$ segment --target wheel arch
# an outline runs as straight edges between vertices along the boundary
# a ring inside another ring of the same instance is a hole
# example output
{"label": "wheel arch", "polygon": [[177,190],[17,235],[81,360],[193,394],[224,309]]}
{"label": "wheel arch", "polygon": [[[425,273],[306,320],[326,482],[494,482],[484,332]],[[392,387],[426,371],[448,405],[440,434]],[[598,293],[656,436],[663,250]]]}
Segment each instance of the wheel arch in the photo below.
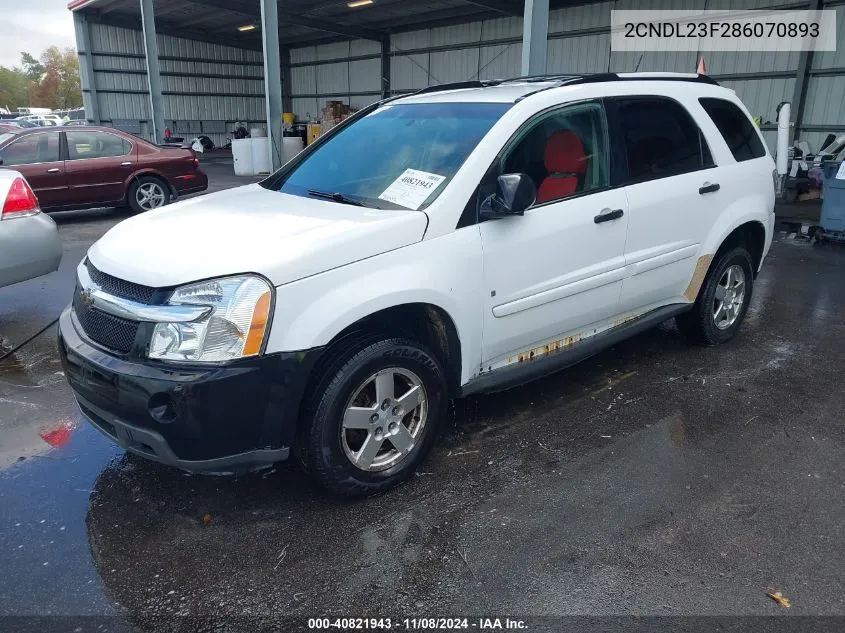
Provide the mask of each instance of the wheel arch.
{"label": "wheel arch", "polygon": [[[413,339],[422,344],[438,357],[445,371],[450,393],[455,393],[461,384],[462,360],[461,340],[454,320],[447,310],[440,306],[429,302],[409,302],[379,309],[357,319],[332,336],[326,346],[326,352],[342,340],[359,333],[382,334],[389,336],[405,336]],[[316,369],[321,364],[318,359]]]}
{"label": "wheel arch", "polygon": [[766,228],[760,220],[750,220],[738,225],[723,238],[713,257],[714,262],[723,253],[737,246],[744,246],[751,256],[754,275],[758,274],[764,254],[766,241]]}
{"label": "wheel arch", "polygon": [[143,177],[153,177],[160,181],[169,189],[172,195],[173,187],[168,178],[163,173],[151,168],[141,168],[132,173],[124,182],[124,186],[125,196],[128,198],[130,188],[135,181]]}
{"label": "wheel arch", "polygon": [[756,278],[767,249],[767,245],[771,238],[767,233],[766,225],[757,213],[748,213],[729,224],[723,223],[714,227],[709,238],[705,243],[689,284],[684,294],[687,300],[691,303],[696,300],[713,265],[722,253],[739,245],[745,246],[751,255],[753,274]]}

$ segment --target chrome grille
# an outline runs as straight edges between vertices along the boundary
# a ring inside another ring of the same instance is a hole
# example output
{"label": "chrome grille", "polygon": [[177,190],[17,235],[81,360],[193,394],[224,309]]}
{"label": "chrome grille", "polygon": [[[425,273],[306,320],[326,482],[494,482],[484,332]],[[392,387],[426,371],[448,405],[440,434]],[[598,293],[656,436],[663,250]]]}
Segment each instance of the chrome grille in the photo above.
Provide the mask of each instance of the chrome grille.
{"label": "chrome grille", "polygon": [[117,278],[102,272],[95,267],[87,258],[85,264],[92,281],[108,294],[142,303],[148,304],[152,303],[157,289]]}
{"label": "chrome grille", "polygon": [[109,349],[119,353],[128,353],[134,344],[140,323],[110,315],[89,307],[82,302],[80,288],[78,284],[74,294],[73,307],[77,319],[85,334],[93,341]]}

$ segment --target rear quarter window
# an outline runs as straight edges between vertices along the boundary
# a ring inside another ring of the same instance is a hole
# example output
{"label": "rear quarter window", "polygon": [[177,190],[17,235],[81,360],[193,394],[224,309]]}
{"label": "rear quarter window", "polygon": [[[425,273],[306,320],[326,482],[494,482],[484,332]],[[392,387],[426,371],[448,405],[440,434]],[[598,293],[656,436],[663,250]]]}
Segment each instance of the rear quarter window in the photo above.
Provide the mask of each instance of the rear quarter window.
{"label": "rear quarter window", "polygon": [[722,135],[736,161],[741,162],[765,156],[765,148],[754,125],[740,108],[730,101],[716,98],[699,98],[700,103]]}

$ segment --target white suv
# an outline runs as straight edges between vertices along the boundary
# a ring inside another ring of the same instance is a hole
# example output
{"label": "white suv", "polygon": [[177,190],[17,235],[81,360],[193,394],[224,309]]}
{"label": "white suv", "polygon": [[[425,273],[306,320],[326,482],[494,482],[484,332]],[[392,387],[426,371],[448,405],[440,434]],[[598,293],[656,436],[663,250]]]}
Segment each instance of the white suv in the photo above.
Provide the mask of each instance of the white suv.
{"label": "white suv", "polygon": [[262,466],[287,458],[291,450],[322,485],[337,494],[358,495],[383,490],[411,474],[432,447],[452,397],[507,388],[570,365],[622,339],[674,316],[683,333],[710,345],[733,338],[749,305],[754,279],[770,246],[774,221],[773,160],[736,94],[701,75],[608,75],[474,82],[432,88],[369,106],[319,140],[263,182],[186,201],[124,221],[93,245],[79,269],[74,303],[60,318],[60,346],[68,377],[84,416],[128,451],[191,471],[228,471]]}

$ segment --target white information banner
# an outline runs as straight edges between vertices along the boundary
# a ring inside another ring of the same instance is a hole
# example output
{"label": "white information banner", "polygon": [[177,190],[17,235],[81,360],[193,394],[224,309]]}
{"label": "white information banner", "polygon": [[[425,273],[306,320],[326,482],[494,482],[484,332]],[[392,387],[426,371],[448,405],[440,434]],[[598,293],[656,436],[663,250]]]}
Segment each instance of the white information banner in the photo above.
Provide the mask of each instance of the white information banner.
{"label": "white information banner", "polygon": [[836,51],[836,10],[765,10],[611,10],[611,51],[627,52],[668,51],[692,52],[715,51],[748,52],[755,51],[773,52],[790,51]]}
{"label": "white information banner", "polygon": [[440,175],[408,168],[379,196],[379,198],[416,211],[431,194],[447,177]]}

